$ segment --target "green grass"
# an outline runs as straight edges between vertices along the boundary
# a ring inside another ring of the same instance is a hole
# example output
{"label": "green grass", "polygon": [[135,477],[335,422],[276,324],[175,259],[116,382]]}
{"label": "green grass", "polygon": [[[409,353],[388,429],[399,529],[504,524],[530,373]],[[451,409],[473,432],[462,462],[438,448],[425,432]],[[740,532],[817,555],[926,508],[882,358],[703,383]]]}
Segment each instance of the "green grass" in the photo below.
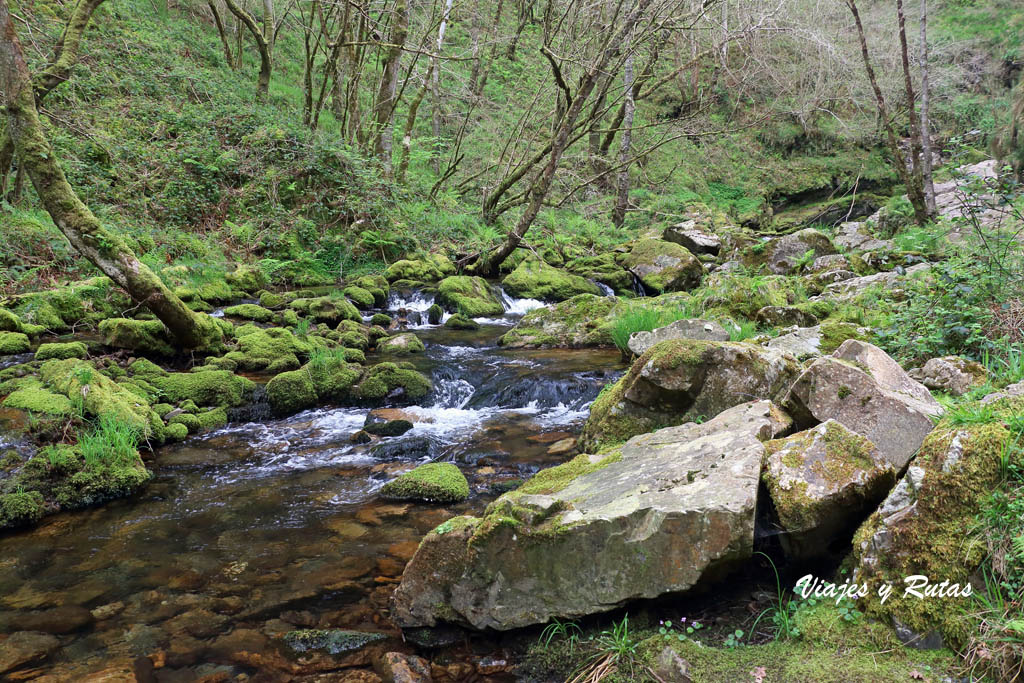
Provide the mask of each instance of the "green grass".
{"label": "green grass", "polygon": [[693,312],[688,305],[682,308],[670,309],[641,305],[635,305],[613,318],[610,335],[617,348],[624,353],[628,353],[628,344],[631,334],[642,331],[650,331],[670,324],[678,320],[693,317]]}
{"label": "green grass", "polygon": [[127,466],[139,462],[137,449],[140,439],[138,432],[129,425],[108,414],[102,414],[92,429],[82,432],[78,436],[78,449],[87,467],[99,468],[105,466]]}

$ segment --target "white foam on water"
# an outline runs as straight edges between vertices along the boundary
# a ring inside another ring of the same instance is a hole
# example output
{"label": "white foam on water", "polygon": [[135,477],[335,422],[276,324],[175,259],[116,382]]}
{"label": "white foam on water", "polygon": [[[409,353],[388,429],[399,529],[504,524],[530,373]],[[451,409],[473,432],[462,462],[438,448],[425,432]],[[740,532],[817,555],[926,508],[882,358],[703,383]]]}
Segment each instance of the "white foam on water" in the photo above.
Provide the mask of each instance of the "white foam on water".
{"label": "white foam on water", "polygon": [[407,298],[396,292],[391,293],[388,300],[388,311],[395,311],[403,309],[420,312],[426,312],[434,303],[434,295],[428,295],[418,291],[413,291]]}
{"label": "white foam on water", "polygon": [[500,296],[502,304],[505,309],[505,315],[521,316],[533,310],[547,306],[540,300],[527,298],[521,299],[514,298],[506,293],[504,289],[499,287]]}

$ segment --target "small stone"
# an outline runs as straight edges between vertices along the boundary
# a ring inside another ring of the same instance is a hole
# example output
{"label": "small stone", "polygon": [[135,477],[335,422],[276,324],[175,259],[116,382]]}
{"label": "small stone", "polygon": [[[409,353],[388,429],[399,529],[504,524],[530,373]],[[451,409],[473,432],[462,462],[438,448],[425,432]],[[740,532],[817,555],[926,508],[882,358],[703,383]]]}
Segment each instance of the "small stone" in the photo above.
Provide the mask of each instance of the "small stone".
{"label": "small stone", "polygon": [[431,669],[428,661],[421,657],[395,652],[388,652],[374,660],[374,669],[385,683],[428,683],[432,681]]}
{"label": "small stone", "polygon": [[575,450],[578,441],[574,438],[567,438],[556,442],[549,447],[547,451],[547,455],[565,455]]}

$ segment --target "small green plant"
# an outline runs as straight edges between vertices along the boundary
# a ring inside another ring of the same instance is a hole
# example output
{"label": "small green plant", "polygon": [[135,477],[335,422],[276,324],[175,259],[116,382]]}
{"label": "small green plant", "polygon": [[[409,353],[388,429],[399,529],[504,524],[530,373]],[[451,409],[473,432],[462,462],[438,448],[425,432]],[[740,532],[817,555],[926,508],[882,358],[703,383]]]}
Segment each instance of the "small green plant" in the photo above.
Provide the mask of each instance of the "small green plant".
{"label": "small green plant", "polygon": [[[787,597],[785,592],[781,585],[781,581],[775,564],[767,554],[759,551],[755,554],[762,555],[768,562],[775,578],[776,586],[776,597],[774,603],[759,614],[751,628],[751,634],[753,634],[758,624],[765,617],[769,618],[774,626],[774,640],[786,640],[800,636],[800,632],[794,617],[798,607],[798,602]],[[813,600],[807,600],[808,604],[813,605]]]}
{"label": "small green plant", "polygon": [[683,617],[680,622],[674,626],[672,621],[664,621],[660,622],[659,633],[667,640],[673,640],[684,641],[704,627],[699,621],[693,621],[687,624],[687,618]]}
{"label": "small green plant", "polygon": [[120,466],[131,465],[138,461],[137,446],[140,440],[140,435],[134,427],[108,413],[103,413],[92,429],[79,434],[78,439],[78,449],[87,467]]}
{"label": "small green plant", "polygon": [[295,336],[301,339],[307,339],[311,325],[309,319],[300,319],[297,324],[295,328]]}
{"label": "small green plant", "polygon": [[627,613],[620,622],[613,622],[611,627],[588,639],[595,651],[569,681],[571,683],[597,683],[606,677],[620,671],[632,679],[635,673],[636,659],[639,642],[630,629]]}
{"label": "small green plant", "polygon": [[579,643],[582,634],[582,630],[575,622],[561,621],[556,618],[549,624],[544,629],[538,639],[538,644],[546,651],[554,640],[566,640],[571,654]]}
{"label": "small green plant", "polygon": [[861,612],[857,610],[854,602],[848,598],[842,601],[838,606],[838,611],[841,618],[845,621],[853,623],[859,621],[862,616]]}
{"label": "small green plant", "polygon": [[744,635],[744,631],[740,629],[736,629],[736,630],[728,634],[723,643],[724,646],[729,649],[734,649],[742,645],[742,640]]}
{"label": "small green plant", "polygon": [[745,340],[757,336],[759,332],[757,323],[746,319],[740,319],[734,323],[726,326],[730,337],[730,341],[736,342]]}

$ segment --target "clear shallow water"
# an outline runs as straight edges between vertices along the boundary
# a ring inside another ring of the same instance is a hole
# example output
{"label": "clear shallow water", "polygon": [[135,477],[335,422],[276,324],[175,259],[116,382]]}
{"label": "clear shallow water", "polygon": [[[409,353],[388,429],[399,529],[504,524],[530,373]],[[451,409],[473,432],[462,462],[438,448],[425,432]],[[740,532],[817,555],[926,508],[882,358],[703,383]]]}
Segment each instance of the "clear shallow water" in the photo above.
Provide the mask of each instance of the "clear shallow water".
{"label": "clear shallow water", "polygon": [[[236,424],[157,451],[149,464],[156,476],[140,496],[101,508],[48,518],[36,529],[0,538],[0,634],[33,628],[70,610],[84,623],[61,637],[60,646],[39,669],[65,680],[160,651],[167,654],[166,674],[176,669],[185,681],[218,666],[253,673],[251,665],[238,668],[236,633],[258,632],[266,636],[301,627],[389,630],[386,607],[394,585],[423,535],[452,515],[479,512],[498,495],[498,488],[563,460],[546,454],[550,443],[578,432],[593,398],[622,371],[617,353],[594,351],[509,351],[495,345],[515,316],[474,331],[451,331],[435,325],[415,328],[428,350],[409,359],[433,379],[436,391],[408,411],[416,424],[405,436],[366,445],[353,445],[349,437],[363,426],[368,408],[326,407],[263,423]],[[469,479],[472,493],[468,502],[447,507],[382,501],[379,487],[397,473],[429,459],[456,462]],[[533,304],[514,302],[510,309],[518,311]]]}

